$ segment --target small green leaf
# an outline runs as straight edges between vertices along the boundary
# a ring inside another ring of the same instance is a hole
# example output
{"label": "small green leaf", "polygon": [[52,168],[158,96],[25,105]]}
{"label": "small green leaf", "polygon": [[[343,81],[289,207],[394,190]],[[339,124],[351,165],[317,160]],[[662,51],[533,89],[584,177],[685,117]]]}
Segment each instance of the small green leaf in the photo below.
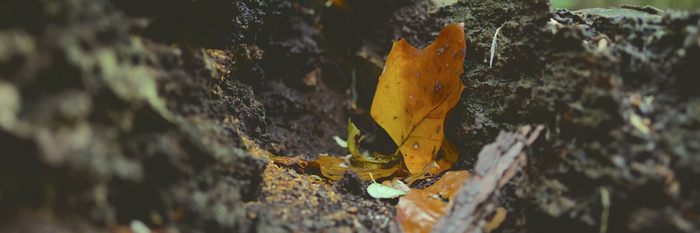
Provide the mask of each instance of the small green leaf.
{"label": "small green leaf", "polygon": [[359,135],[360,135],[360,131],[348,118],[348,138],[346,142],[347,147],[354,158],[359,159],[361,159],[363,156],[359,153],[355,138]]}

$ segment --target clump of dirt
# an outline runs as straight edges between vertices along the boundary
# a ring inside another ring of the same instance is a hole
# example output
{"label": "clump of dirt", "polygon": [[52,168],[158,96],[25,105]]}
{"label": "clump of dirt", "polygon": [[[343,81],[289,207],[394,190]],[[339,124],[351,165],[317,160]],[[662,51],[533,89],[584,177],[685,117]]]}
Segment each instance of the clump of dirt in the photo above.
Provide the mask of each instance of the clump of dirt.
{"label": "clump of dirt", "polygon": [[[532,146],[533,154],[523,176],[516,180],[501,204],[509,207],[509,217],[504,224],[502,231],[564,231],[587,232],[600,230],[601,226],[609,231],[645,232],[669,229],[680,232],[697,232],[697,219],[690,209],[677,206],[697,206],[697,195],[692,180],[698,176],[698,163],[689,162],[699,135],[693,127],[697,114],[691,110],[698,99],[686,87],[690,73],[681,67],[698,62],[696,32],[700,15],[677,11],[660,12],[630,7],[626,9],[590,9],[572,12],[562,9],[550,11],[545,1],[510,3],[496,1],[488,3],[461,2],[451,9],[456,20],[465,20],[467,25],[482,25],[470,30],[467,62],[464,82],[467,86],[461,106],[457,107],[453,121],[460,126],[456,133],[461,143],[455,145],[471,153],[500,130],[511,129],[517,125],[537,123],[546,125],[545,140]],[[494,68],[488,67],[492,37],[499,26]],[[497,15],[484,21],[482,14]]]}
{"label": "clump of dirt", "polygon": [[[396,211],[394,206],[376,199],[368,198],[362,193],[339,192],[333,183],[318,176],[301,175],[293,170],[280,167],[271,163],[263,175],[263,184],[258,196],[259,202],[248,203],[245,209],[262,209],[271,211],[281,224],[284,224],[294,232],[315,232],[332,228],[339,231],[360,232],[398,232],[398,225],[394,220]],[[366,185],[361,183],[354,183],[346,188],[357,189]],[[282,205],[286,208],[278,208]]]}
{"label": "clump of dirt", "polygon": [[[106,1],[14,1],[2,3],[3,14],[0,32],[0,86],[3,101],[0,105],[0,140],[5,147],[0,157],[0,206],[4,231],[42,230],[97,231],[126,225],[135,220],[154,228],[174,227],[176,222],[184,228],[233,228],[246,217],[243,213],[230,207],[242,204],[257,189],[267,163],[265,158],[251,157],[242,148],[241,133],[264,135],[262,108],[256,105],[250,89],[233,89],[237,83],[227,76],[231,59],[219,59],[224,52],[209,51],[189,45],[171,46],[137,35],[150,18],[128,18]],[[225,190],[226,195],[221,197],[211,196],[218,190]],[[28,219],[39,219],[39,224],[26,225]],[[224,99],[236,99],[230,105],[222,104]],[[228,211],[210,212],[227,205]],[[235,124],[234,118],[246,124]],[[237,105],[246,107],[229,110]]]}

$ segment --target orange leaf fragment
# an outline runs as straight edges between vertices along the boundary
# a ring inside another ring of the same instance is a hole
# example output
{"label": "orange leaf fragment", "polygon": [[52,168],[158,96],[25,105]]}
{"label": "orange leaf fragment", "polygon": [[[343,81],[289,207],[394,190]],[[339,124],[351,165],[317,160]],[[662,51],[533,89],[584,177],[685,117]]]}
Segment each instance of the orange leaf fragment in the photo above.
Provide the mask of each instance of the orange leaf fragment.
{"label": "orange leaf fragment", "polygon": [[404,232],[417,232],[415,233],[429,232],[442,215],[444,215],[448,207],[442,199],[447,199],[451,201],[463,183],[469,176],[468,172],[464,171],[451,171],[444,174],[442,178],[426,189],[412,189],[404,196],[399,199],[399,203],[396,207],[397,211],[397,219],[401,225]]}
{"label": "orange leaf fragment", "polygon": [[427,188],[422,190],[432,193],[437,193],[443,198],[451,200],[455,195],[465,180],[471,175],[466,171],[451,171],[446,173],[435,183]]}
{"label": "orange leaf fragment", "polygon": [[385,69],[380,77],[372,104],[371,115],[378,124],[383,127],[397,145],[404,158],[404,162],[410,173],[414,174],[421,171],[429,163],[434,160],[444,138],[444,120],[448,112],[455,106],[464,88],[459,76],[463,71],[466,44],[464,38],[464,27],[463,23],[448,25],[440,33],[435,42],[422,50],[416,49],[403,39],[394,43],[385,65]]}
{"label": "orange leaf fragment", "polygon": [[505,219],[506,217],[507,211],[502,207],[498,207],[494,216],[492,220],[487,223],[485,227],[486,228],[486,232],[490,232],[498,228]]}
{"label": "orange leaf fragment", "polygon": [[323,176],[333,180],[338,180],[342,178],[344,173],[348,166],[343,159],[333,157],[329,156],[318,156],[320,157],[313,162],[317,163],[321,172]]}
{"label": "orange leaf fragment", "polygon": [[283,157],[276,156],[272,155],[273,156],[269,156],[269,159],[279,164],[286,166],[292,166],[296,165],[303,169],[308,165],[308,162],[302,160],[297,158]]}
{"label": "orange leaf fragment", "polygon": [[340,180],[343,176],[346,170],[354,170],[363,181],[371,179],[369,173],[373,174],[374,178],[378,179],[391,176],[395,174],[399,170],[397,166],[393,166],[385,168],[359,167],[355,167],[348,164],[342,159],[329,156],[319,156],[319,158],[314,161],[307,163],[311,166],[318,167],[320,171],[323,176],[332,180]]}
{"label": "orange leaf fragment", "polygon": [[429,173],[438,174],[451,168],[452,164],[458,161],[459,152],[455,146],[444,137],[442,144],[443,157],[436,162],[438,166],[431,169]]}
{"label": "orange leaf fragment", "polygon": [[406,175],[401,173],[403,170],[399,169],[398,164],[386,167],[355,167],[346,163],[344,159],[324,155],[320,156],[314,161],[306,161],[296,158],[282,157],[274,156],[274,155],[269,158],[277,164],[293,168],[299,172],[312,173],[318,174],[319,170],[323,177],[336,181],[342,179],[346,170],[354,170],[363,181],[370,180],[370,172],[377,179],[379,179],[395,175]]}
{"label": "orange leaf fragment", "polygon": [[445,212],[445,205],[442,200],[436,197],[431,197],[429,192],[425,192],[421,190],[412,190],[399,199],[399,203],[397,206],[397,219],[403,228],[403,232],[410,233],[414,232],[416,233],[429,232],[434,225]]}

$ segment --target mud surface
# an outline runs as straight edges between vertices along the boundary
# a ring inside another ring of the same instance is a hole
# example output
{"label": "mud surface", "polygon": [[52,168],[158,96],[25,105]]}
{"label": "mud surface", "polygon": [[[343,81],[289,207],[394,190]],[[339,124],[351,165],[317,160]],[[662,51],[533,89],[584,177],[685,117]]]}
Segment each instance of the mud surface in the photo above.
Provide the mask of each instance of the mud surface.
{"label": "mud surface", "polygon": [[[403,38],[418,48],[426,47],[446,24],[465,22],[467,45],[463,82],[467,87],[448,124],[446,134],[460,151],[460,160],[453,168],[472,170],[478,153],[502,131],[513,131],[525,125],[545,125],[540,137],[526,150],[528,164],[485,205],[504,207],[509,214],[496,232],[694,232],[700,229],[700,156],[700,100],[696,68],[700,63],[700,13],[637,7],[572,11],[550,8],[547,0],[466,2],[440,8],[422,0],[396,1],[347,0],[345,7],[301,0],[188,1],[26,0],[0,2],[0,232],[66,231],[71,232],[130,232],[145,228],[165,232],[399,232],[394,201],[376,200],[366,195],[362,181],[353,172],[336,182],[269,161],[267,154],[312,160],[323,154],[339,157],[348,154],[331,137],[347,135],[347,121],[350,117],[366,135],[361,147],[385,153],[396,149],[388,136],[370,119],[369,110],[375,85],[393,41]],[[493,37],[499,27],[493,66],[489,67]],[[436,179],[416,183],[422,188]]]}
{"label": "mud surface", "polygon": [[[659,12],[642,9],[590,9],[572,12],[564,10],[547,11],[546,3],[521,3],[523,7],[503,7],[503,11],[536,11],[528,14],[506,14],[513,17],[492,18],[491,28],[477,28],[469,33],[474,55],[466,63],[469,71],[463,80],[467,87],[461,109],[456,110],[460,129],[456,133],[460,141],[468,141],[466,151],[478,150],[481,139],[493,137],[496,132],[523,124],[540,123],[546,125],[545,139],[534,145],[530,163],[512,189],[503,190],[513,197],[502,202],[513,210],[504,224],[513,226],[502,231],[547,231],[588,232],[601,230],[601,224],[611,232],[650,232],[659,231],[692,232],[698,229],[697,200],[697,185],[693,181],[698,174],[696,121],[697,91],[690,88],[697,80],[688,66],[699,62],[697,37],[698,15],[680,11]],[[462,12],[467,25],[484,24],[478,14],[487,11],[483,5],[460,4],[454,12]],[[489,50],[496,27],[502,27],[499,34],[494,68],[488,68]],[[604,198],[611,204],[604,208]]]}

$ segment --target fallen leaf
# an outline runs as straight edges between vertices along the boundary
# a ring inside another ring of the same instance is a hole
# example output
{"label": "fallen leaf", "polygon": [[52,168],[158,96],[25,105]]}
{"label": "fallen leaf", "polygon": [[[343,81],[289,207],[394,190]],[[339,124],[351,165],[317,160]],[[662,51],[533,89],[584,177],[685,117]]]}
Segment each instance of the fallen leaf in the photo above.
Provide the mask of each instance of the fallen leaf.
{"label": "fallen leaf", "polygon": [[305,172],[316,173],[320,172],[322,176],[332,180],[339,180],[343,177],[346,170],[354,170],[362,180],[370,180],[370,173],[373,173],[378,179],[395,175],[402,176],[406,175],[403,169],[399,169],[400,164],[396,161],[398,160],[397,156],[391,155],[383,155],[374,153],[374,157],[360,153],[358,148],[358,144],[362,139],[360,130],[349,120],[348,123],[348,139],[345,141],[336,136],[334,138],[339,145],[347,147],[349,150],[351,158],[340,158],[324,155],[319,156],[316,160],[309,162],[294,158],[278,157],[270,154],[270,158],[278,164],[292,167],[296,166],[300,170]]}
{"label": "fallen leaf", "polygon": [[390,187],[377,183],[371,183],[367,188],[367,190],[368,194],[374,198],[379,199],[392,199],[406,194],[406,192]]}
{"label": "fallen leaf", "polygon": [[270,154],[269,159],[271,160],[278,164],[289,167],[292,166],[298,166],[303,170],[308,164],[309,163],[305,161],[297,158],[283,157],[275,156]]}
{"label": "fallen leaf", "polygon": [[[346,170],[353,170],[361,179],[366,181],[370,179],[370,172],[379,179],[395,175],[402,177],[406,175],[403,169],[399,169],[400,165],[397,161],[396,156],[390,155],[383,155],[374,153],[374,158],[360,153],[357,146],[362,139],[358,128],[350,121],[348,121],[348,138],[345,142],[337,136],[333,138],[339,145],[347,147],[351,154],[352,159],[344,158],[338,158],[326,155],[320,155],[315,161],[305,161],[299,158],[279,157],[272,154],[266,151],[266,156],[277,164],[293,168],[300,172],[315,174],[321,173],[323,177],[333,180],[339,180],[343,177]],[[254,142],[250,141],[251,149]]]}
{"label": "fallen leaf", "polygon": [[318,168],[323,176],[329,179],[334,180],[339,180],[344,176],[345,171],[349,169],[355,171],[362,180],[369,180],[371,179],[369,174],[372,173],[375,178],[379,179],[391,176],[398,172],[398,165],[390,166],[385,168],[381,167],[355,167],[350,165],[346,163],[344,159],[327,156],[319,156],[319,158],[311,162],[307,162],[308,166],[312,166]]}
{"label": "fallen leaf", "polygon": [[313,163],[318,164],[320,170],[323,176],[330,179],[334,180],[338,180],[342,178],[345,171],[350,166],[342,159],[329,156],[319,156],[319,158],[309,164]]}
{"label": "fallen leaf", "polygon": [[404,157],[404,163],[411,174],[421,171],[425,165],[434,160],[444,138],[444,120],[448,112],[455,106],[464,88],[459,76],[463,71],[463,61],[465,56],[464,23],[448,25],[440,33],[435,42],[422,50],[416,49],[403,39],[394,44],[385,64],[385,69],[380,77],[372,104],[371,115],[380,126],[384,128],[398,146],[399,150]]}
{"label": "fallen leaf", "polygon": [[436,161],[437,167],[432,168],[429,173],[438,174],[442,172],[451,168],[451,165],[457,162],[459,152],[455,146],[445,138],[443,138],[442,146],[443,156],[442,158]]}
{"label": "fallen leaf", "polygon": [[378,179],[395,175],[400,174],[400,170],[398,166],[399,165],[397,165],[386,168],[359,168],[353,167],[350,169],[354,170],[363,181],[368,180],[370,179],[369,175],[370,173],[372,174]]}
{"label": "fallen leaf", "polygon": [[397,206],[397,219],[405,232],[417,232],[415,233],[429,232],[435,224],[444,214],[449,204],[445,204],[443,199],[447,199],[451,202],[464,181],[469,177],[469,173],[465,171],[451,171],[444,174],[442,178],[426,189],[411,189],[405,196],[401,197]]}
{"label": "fallen leaf", "polygon": [[374,198],[379,199],[392,199],[406,194],[406,192],[395,188],[390,186],[392,182],[388,180],[384,181],[389,185],[381,184],[377,183],[374,179],[371,173],[369,173],[371,179],[372,179],[373,183],[369,185],[366,189],[368,194]]}

